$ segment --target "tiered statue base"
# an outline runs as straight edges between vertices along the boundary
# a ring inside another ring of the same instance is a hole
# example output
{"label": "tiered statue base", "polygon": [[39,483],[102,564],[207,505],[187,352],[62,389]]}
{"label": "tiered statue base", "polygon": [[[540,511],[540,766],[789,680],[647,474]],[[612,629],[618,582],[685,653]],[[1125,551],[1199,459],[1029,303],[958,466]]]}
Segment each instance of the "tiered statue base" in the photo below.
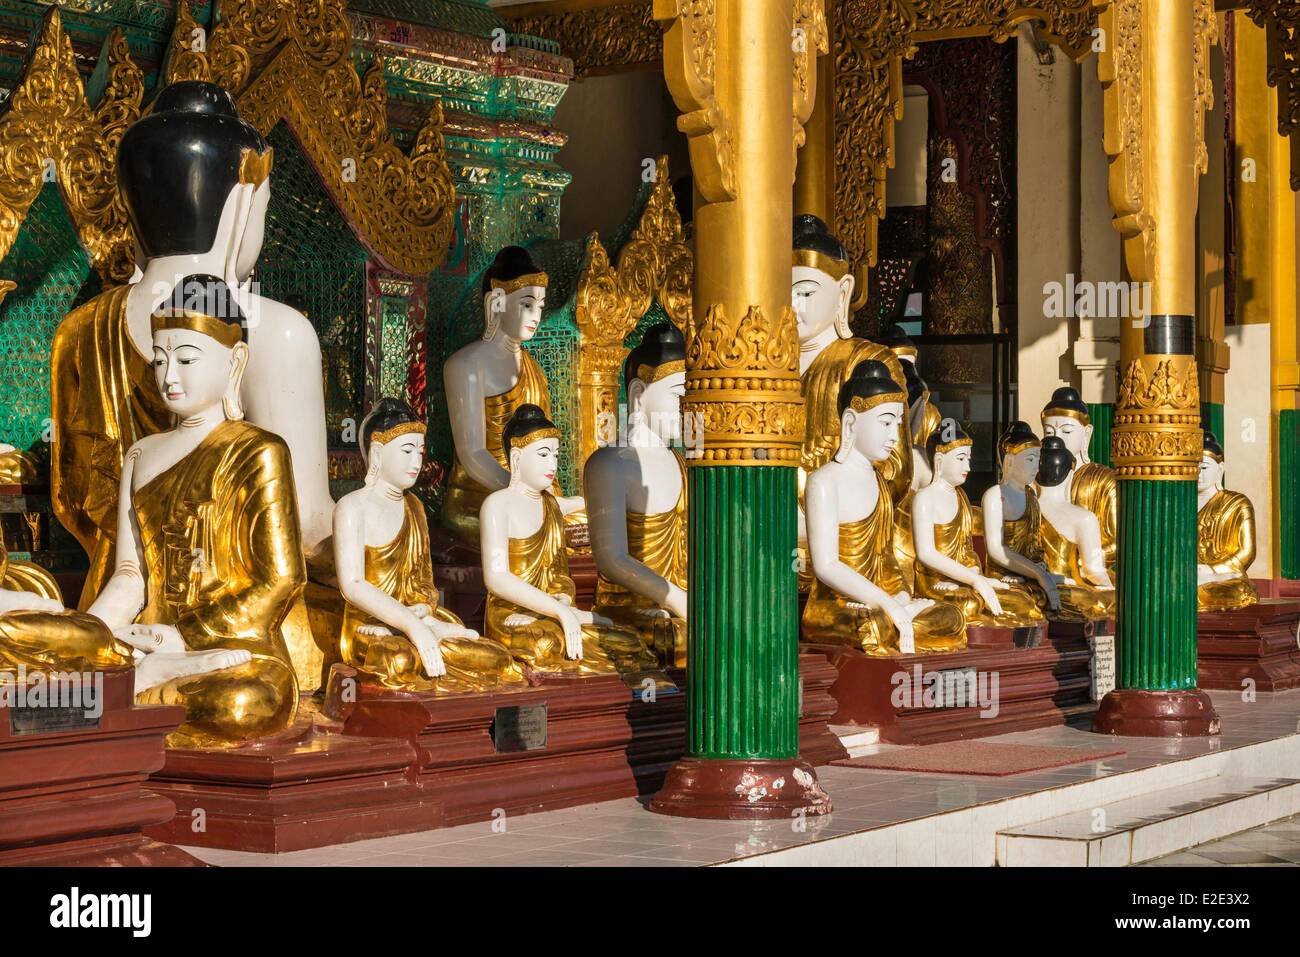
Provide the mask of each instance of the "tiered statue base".
{"label": "tiered statue base", "polygon": [[1268,692],[1287,690],[1300,687],[1300,601],[1263,599],[1257,605],[1229,611],[1201,613],[1198,617],[1198,686],[1207,689],[1244,691],[1252,681],[1254,690]]}
{"label": "tiered statue base", "polygon": [[283,736],[248,747],[225,750],[168,750],[165,766],[150,780],[150,788],[176,805],[173,817],[148,829],[150,837],[176,844],[262,852],[285,852],[436,828],[443,820],[443,810],[436,799],[407,778],[416,753],[408,742],[390,737],[381,739],[347,736],[313,727],[310,714]]}
{"label": "tiered statue base", "polygon": [[104,673],[102,712],[97,719],[86,718],[83,710],[70,711],[45,707],[13,708],[0,706],[0,865],[47,866],[203,866],[201,862],[182,850],[145,837],[144,829],[173,817],[172,802],[144,788],[146,777],[164,764],[164,738],[178,726],[184,715],[179,707],[143,707],[134,705],[134,674],[129,668]]}
{"label": "tiered statue base", "polygon": [[801,649],[823,655],[839,674],[830,691],[838,706],[830,723],[877,727],[881,742],[903,744],[926,744],[987,736],[1063,723],[1076,715],[1088,714],[1096,706],[1091,700],[1091,653],[1083,627],[1075,634],[1044,634],[1045,626],[1029,635],[1002,634],[1013,629],[979,629],[969,637],[976,642],[964,650],[950,653],[869,656],[857,649],[836,645],[804,643]]}

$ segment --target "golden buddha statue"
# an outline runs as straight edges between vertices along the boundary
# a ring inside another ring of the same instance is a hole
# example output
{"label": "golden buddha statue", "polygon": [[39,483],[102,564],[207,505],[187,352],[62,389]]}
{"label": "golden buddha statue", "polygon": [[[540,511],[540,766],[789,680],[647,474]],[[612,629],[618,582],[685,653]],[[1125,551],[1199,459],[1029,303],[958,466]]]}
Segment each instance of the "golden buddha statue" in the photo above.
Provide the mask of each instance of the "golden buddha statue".
{"label": "golden buddha statue", "polygon": [[681,332],[672,323],[661,323],[647,330],[641,342],[624,361],[624,378],[628,407],[628,441],[598,449],[586,463],[585,478],[593,552],[598,572],[595,613],[639,634],[665,665],[686,666],[687,612],[687,482],[684,458],[673,446],[682,434],[681,402],[685,391],[685,343]]}
{"label": "golden buddha statue", "polygon": [[454,614],[440,606],[432,572],[429,534],[423,506],[409,490],[418,479],[425,457],[425,424],[399,399],[381,398],[360,426],[359,444],[368,468],[365,486],[343,497],[336,507],[334,523],[335,566],[346,603],[339,646],[340,660],[387,688],[445,693],[484,692],[527,683],[507,648],[466,628]]}
{"label": "golden buddha statue", "polygon": [[130,448],[123,466],[115,572],[89,610],[122,636],[134,634],[139,649],[153,643],[164,649],[217,652],[217,660],[241,662],[213,673],[163,682],[138,698],[142,703],[180,704],[185,708],[185,722],[168,740],[175,747],[231,747],[284,730],[295,720],[299,690],[280,627],[305,586],[306,576],[289,448],[281,438],[244,421],[239,388],[249,355],[244,316],[225,283],[211,276],[194,276],[176,285],[170,300],[153,317],[154,375],[163,406],[179,423],[175,429],[141,439]]}
{"label": "golden buddha statue", "polygon": [[1259,601],[1258,592],[1249,577],[1249,568],[1254,560],[1256,551],[1254,508],[1245,495],[1222,487],[1224,464],[1223,449],[1215,436],[1207,430],[1203,439],[1203,454],[1198,477],[1198,522],[1197,589],[1198,609],[1202,611],[1222,611],[1254,605]]}
{"label": "golden buddha statue", "polygon": [[[1074,461],[1059,439],[1050,438],[1046,457],[1043,453],[1043,445],[1025,422],[1013,422],[999,442],[999,457],[1002,467],[1002,483],[990,489],[984,498],[986,574],[1010,583],[1025,585],[1052,620],[1078,622],[1114,616],[1115,594],[1103,562],[1096,516],[1064,500],[1064,488],[1054,491],[1068,475]],[[1068,504],[1076,521],[1091,521],[1093,539],[1072,531],[1075,536],[1094,543],[1091,562],[1080,561],[1083,549],[1044,518],[1040,499],[1032,484],[1035,480],[1050,498],[1061,497],[1063,506]],[[1099,586],[1090,584],[1093,574],[1099,576]]]}
{"label": "golden buddha statue", "polygon": [[810,475],[805,494],[810,553],[815,577],[801,621],[804,641],[852,645],[873,656],[961,650],[966,646],[965,617],[957,604],[910,596],[899,569],[893,544],[895,505],[875,463],[887,461],[899,438],[898,424],[903,418],[906,395],[881,361],[867,360],[859,364],[840,391],[841,443],[833,459]]}
{"label": "golden buddha statue", "polygon": [[618,673],[637,674],[658,670],[658,660],[635,632],[616,627],[608,618],[575,607],[575,585],[569,574],[564,538],[564,504],[551,493],[558,461],[559,431],[540,408],[530,404],[519,407],[503,431],[503,446],[510,464],[510,484],[486,497],[481,514],[480,541],[485,583],[489,594],[485,615],[487,636],[505,644],[516,659],[535,671],[580,674]]}
{"label": "golden buddha statue", "polygon": [[1010,583],[982,574],[973,546],[975,516],[962,487],[970,471],[971,438],[954,423],[936,430],[927,443],[927,454],[934,475],[930,484],[914,493],[904,504],[911,525],[911,548],[914,555],[914,589],[916,595],[957,605],[963,611],[967,624],[1007,627],[1031,626],[1045,618],[1031,591],[1022,583]]}
{"label": "golden buddha statue", "polygon": [[[124,455],[140,439],[173,428],[173,417],[154,383],[152,316],[179,282],[192,275],[217,275],[235,288],[249,280],[261,250],[270,191],[271,149],[256,128],[239,118],[232,96],[211,82],[179,81],[160,91],[148,114],[125,131],[117,155],[120,192],[143,259],[141,277],[132,284],[110,288],[71,312],[60,324],[51,351],[53,443],[51,461],[51,494],[54,513],[92,558],[80,604],[85,608],[98,594],[111,571],[118,524],[118,498]],[[290,448],[302,543],[309,560],[325,554],[333,503],[329,495],[324,400],[319,344],[313,325],[295,309],[237,287],[241,307],[250,318],[246,333],[251,350],[239,400],[250,422],[283,438]]]}
{"label": "golden buddha statue", "polygon": [[[540,365],[522,346],[534,336],[542,320],[548,282],[547,274],[537,267],[526,250],[513,246],[502,249],[484,274],[482,284],[485,324],[483,338],[455,352],[444,365],[444,378],[454,443],[453,463],[442,505],[441,523],[465,544],[478,545],[480,509],[487,495],[509,485],[509,465],[503,442],[504,428],[516,410],[527,403],[538,407],[550,416],[549,387]],[[581,497],[566,500],[566,521],[573,522],[585,519]]]}
{"label": "golden buddha statue", "polygon": [[1117,491],[1115,474],[1112,469],[1090,461],[1088,449],[1093,432],[1088,407],[1081,399],[1077,390],[1069,387],[1057,388],[1041,414],[1045,437],[1059,437],[1074,457],[1076,464],[1069,478],[1069,497],[1071,502],[1090,511],[1099,518],[1106,567],[1114,569],[1117,550]]}

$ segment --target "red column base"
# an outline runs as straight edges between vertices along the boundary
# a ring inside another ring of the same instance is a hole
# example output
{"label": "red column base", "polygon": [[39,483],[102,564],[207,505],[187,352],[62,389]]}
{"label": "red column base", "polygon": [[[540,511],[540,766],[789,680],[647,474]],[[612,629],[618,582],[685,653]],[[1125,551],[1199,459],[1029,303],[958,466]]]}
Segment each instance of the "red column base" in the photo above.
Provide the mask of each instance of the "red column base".
{"label": "red column base", "polygon": [[710,760],[688,757],[677,762],[668,772],[664,784],[649,806],[654,812],[682,817],[741,820],[789,820],[798,816],[829,814],[832,809],[831,798],[821,787],[812,766],[800,758],[773,760]]}
{"label": "red column base", "polygon": [[1097,733],[1147,737],[1187,737],[1216,735],[1220,733],[1220,719],[1207,693],[1199,689],[1156,691],[1129,689],[1117,689],[1108,693],[1102,701],[1094,718],[1092,730]]}

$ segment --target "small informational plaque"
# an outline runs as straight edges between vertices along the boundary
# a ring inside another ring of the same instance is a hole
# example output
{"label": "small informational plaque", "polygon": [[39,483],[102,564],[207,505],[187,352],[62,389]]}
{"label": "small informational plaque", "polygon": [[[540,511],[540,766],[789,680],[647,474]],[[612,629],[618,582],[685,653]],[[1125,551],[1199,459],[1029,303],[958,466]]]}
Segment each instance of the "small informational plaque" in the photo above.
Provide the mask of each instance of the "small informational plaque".
{"label": "small informational plaque", "polygon": [[547,728],[548,706],[545,702],[540,704],[497,707],[492,729],[495,749],[498,753],[531,751],[545,748],[547,743]]}
{"label": "small informational plaque", "polygon": [[70,707],[23,706],[9,708],[11,733],[15,735],[51,733],[99,728],[101,715],[88,716],[86,709],[79,707]]}
{"label": "small informational plaque", "polygon": [[941,670],[936,672],[937,682],[935,687],[936,707],[943,708],[962,708],[979,706],[978,674],[974,667]]}
{"label": "small informational plaque", "polygon": [[1091,700],[1100,701],[1105,695],[1116,687],[1115,635],[1094,635],[1088,639],[1091,653]]}

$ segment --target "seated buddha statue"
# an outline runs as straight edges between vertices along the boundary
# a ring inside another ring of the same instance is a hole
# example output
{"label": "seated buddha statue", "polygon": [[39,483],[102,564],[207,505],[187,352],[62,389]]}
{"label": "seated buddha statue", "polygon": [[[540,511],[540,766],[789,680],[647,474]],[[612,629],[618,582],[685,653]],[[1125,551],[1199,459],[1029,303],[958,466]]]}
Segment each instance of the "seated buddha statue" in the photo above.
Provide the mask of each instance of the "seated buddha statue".
{"label": "seated buddha statue", "polygon": [[289,447],[304,547],[310,562],[328,561],[333,503],[329,493],[320,343],[312,326],[300,312],[245,288],[261,250],[270,191],[271,149],[255,128],[238,117],[232,96],[214,84],[184,80],[160,91],[149,113],[124,132],[118,152],[119,187],[142,259],[142,275],[132,284],[110,288],[71,312],[60,324],[51,350],[53,434],[51,488],[54,512],[92,558],[81,605],[84,609],[98,594],[111,571],[118,524],[118,492],[125,453],[140,439],[173,428],[172,416],[154,381],[153,313],[186,275],[215,275],[231,286],[248,322],[249,353],[238,400],[249,422],[279,436]]}
{"label": "seated buddha statue", "polygon": [[1254,605],[1259,601],[1258,592],[1250,580],[1248,570],[1255,558],[1256,542],[1253,506],[1246,495],[1223,488],[1224,456],[1222,447],[1213,433],[1206,430],[1203,439],[1203,452],[1198,479],[1198,528],[1197,589],[1198,609],[1202,611],[1222,611]]}
{"label": "seated buddha statue", "polygon": [[1058,586],[1063,611],[1078,617],[1097,618],[1112,617],[1115,612],[1116,593],[1107,568],[1100,522],[1092,511],[1071,502],[1068,496],[1068,480],[1077,460],[1060,438],[1048,435],[1042,442],[1037,480],[1040,513],[1039,538],[1042,560],[1048,570],[1060,579]]}
{"label": "seated buddha statue", "polygon": [[115,630],[169,649],[246,652],[244,663],[211,674],[163,683],[137,700],[184,706],[185,722],[167,739],[173,747],[230,747],[279,732],[294,722],[299,690],[280,626],[302,593],[306,578],[290,452],[285,440],[244,420],[240,387],[250,353],[243,313],[226,283],[212,276],[195,276],[181,282],[153,318],[153,370],[162,407],[177,421],[174,429],[141,438],[130,447],[122,467],[115,572],[89,610]]}
{"label": "seated buddha statue", "polygon": [[973,545],[974,515],[962,486],[969,474],[972,440],[955,422],[941,426],[927,441],[927,452],[933,474],[932,483],[914,493],[905,507],[910,514],[912,550],[915,556],[914,577],[916,595],[954,604],[962,609],[968,625],[1015,627],[1031,625],[1043,620],[1043,614],[1028,587],[982,574]]}
{"label": "seated buddha statue", "polygon": [[1093,432],[1088,406],[1082,401],[1077,390],[1069,387],[1057,388],[1041,414],[1044,436],[1060,438],[1074,458],[1074,467],[1068,479],[1068,500],[1094,513],[1099,520],[1106,565],[1111,568],[1115,567],[1117,544],[1117,493],[1115,473],[1112,469],[1090,461],[1088,449]]}
{"label": "seated buddha statue", "polygon": [[[906,385],[897,357],[886,347],[852,335],[849,323],[854,284],[847,250],[816,215],[798,215],[793,223],[792,300],[800,346],[801,393],[805,404],[806,430],[799,471],[799,513],[800,591],[812,584],[808,576],[806,524],[802,498],[807,476],[830,460],[839,448],[841,423],[837,406],[839,391],[859,362],[870,358],[883,362],[901,389]],[[912,461],[905,423],[899,422],[900,441],[877,468],[890,488],[891,497],[897,502],[910,490]]]}
{"label": "seated buddha statue", "polygon": [[678,327],[666,322],[651,327],[625,360],[623,372],[628,411],[627,442],[598,449],[587,461],[585,479],[593,554],[598,572],[595,612],[623,627],[637,632],[665,665],[686,666],[687,566],[686,473],[682,454],[673,447],[682,433],[681,402],[685,392],[685,341]]}
{"label": "seated buddha statue", "polygon": [[439,603],[433,576],[428,528],[423,505],[411,492],[424,463],[426,426],[403,401],[384,397],[369,412],[359,429],[359,444],[367,469],[364,487],[344,496],[336,506],[334,524],[335,567],[346,603],[339,648],[340,659],[383,687],[444,693],[479,692],[526,684],[524,676],[503,644],[479,636]]}
{"label": "seated buddha statue", "polygon": [[965,618],[959,605],[911,596],[906,589],[893,545],[895,507],[877,463],[886,462],[899,440],[898,422],[903,418],[906,395],[882,362],[864,359],[841,388],[838,403],[841,409],[841,443],[833,459],[809,475],[805,496],[812,568],[815,577],[803,615],[802,632],[805,641],[852,645],[871,655],[960,650],[966,646]]}
{"label": "seated buddha statue", "polygon": [[[1114,615],[1114,590],[1106,587],[1093,587],[1078,569],[1078,547],[1063,538],[1057,529],[1043,519],[1039,496],[1032,484],[1041,477],[1051,483],[1055,466],[1042,469],[1042,444],[1027,423],[1014,421],[1000,441],[999,450],[1002,472],[1001,483],[987,491],[983,499],[986,574],[1010,582],[1025,582],[1051,620],[1080,622]],[[1059,446],[1059,439],[1052,439],[1048,449]],[[1095,522],[1095,517],[1080,508],[1080,512]],[[1063,460],[1068,474],[1070,457]]]}
{"label": "seated buddha statue", "polygon": [[509,465],[510,484],[486,497],[481,513],[480,542],[487,595],[485,634],[507,646],[515,658],[536,672],[579,674],[622,673],[631,674],[657,670],[658,661],[636,632],[617,627],[608,619],[577,608],[564,540],[564,511],[574,503],[559,500],[551,493],[558,465],[559,431],[538,406],[527,403],[516,410],[503,430],[501,443]]}
{"label": "seated buddha statue", "polygon": [[[509,465],[502,439],[504,428],[516,410],[526,403],[539,407],[547,417],[551,415],[548,384],[540,365],[522,346],[534,336],[542,320],[548,282],[547,274],[538,268],[526,250],[513,246],[502,249],[484,275],[481,283],[485,328],[482,338],[455,352],[446,362],[443,370],[454,448],[453,464],[442,505],[441,523],[465,544],[478,545],[480,510],[487,495],[510,485]],[[584,504],[580,496],[562,500],[570,520],[580,519]]]}

